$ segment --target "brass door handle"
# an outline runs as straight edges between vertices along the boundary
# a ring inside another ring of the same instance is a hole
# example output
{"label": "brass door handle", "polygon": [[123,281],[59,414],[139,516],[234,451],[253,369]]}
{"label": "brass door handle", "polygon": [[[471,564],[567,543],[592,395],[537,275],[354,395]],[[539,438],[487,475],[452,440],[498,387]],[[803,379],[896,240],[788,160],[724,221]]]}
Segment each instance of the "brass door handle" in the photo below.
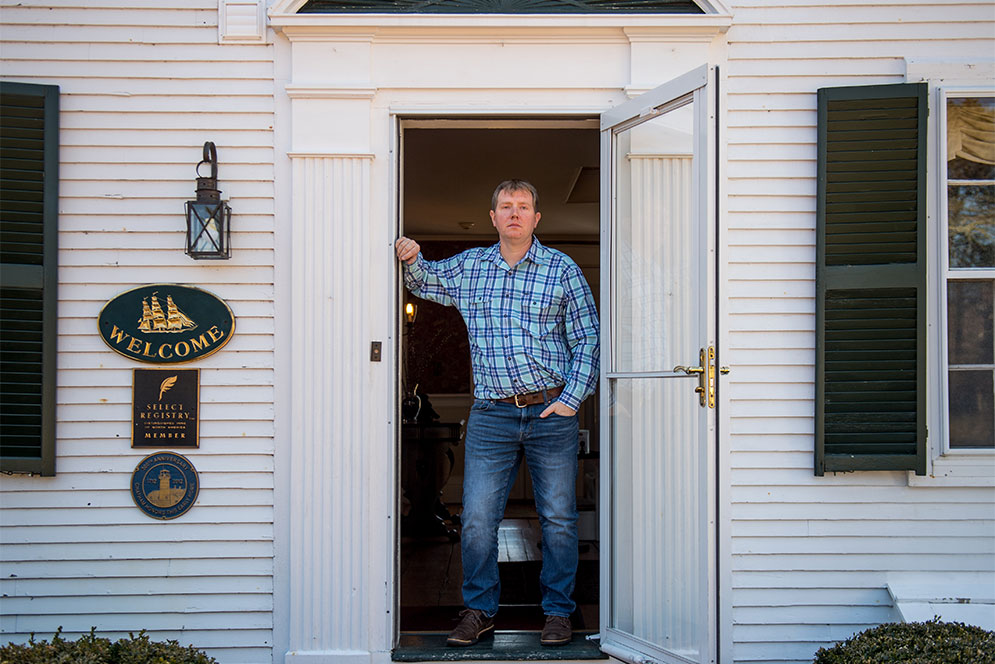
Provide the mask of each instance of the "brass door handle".
{"label": "brass door handle", "polygon": [[[702,348],[699,353],[700,366],[688,366],[678,365],[673,368],[674,373],[682,372],[688,375],[699,375],[699,384],[694,391],[699,397],[700,407],[715,408],[716,402],[716,366],[714,362],[716,354],[714,346]],[[718,367],[718,372],[723,375],[728,374],[730,370],[727,366]]]}
{"label": "brass door handle", "polygon": [[704,349],[701,349],[699,355],[699,365],[695,366],[676,365],[673,370],[675,373],[682,372],[687,375],[698,375],[699,381],[699,385],[695,388],[694,392],[698,394],[700,407],[706,407],[707,401],[708,384],[706,362],[707,355]]}

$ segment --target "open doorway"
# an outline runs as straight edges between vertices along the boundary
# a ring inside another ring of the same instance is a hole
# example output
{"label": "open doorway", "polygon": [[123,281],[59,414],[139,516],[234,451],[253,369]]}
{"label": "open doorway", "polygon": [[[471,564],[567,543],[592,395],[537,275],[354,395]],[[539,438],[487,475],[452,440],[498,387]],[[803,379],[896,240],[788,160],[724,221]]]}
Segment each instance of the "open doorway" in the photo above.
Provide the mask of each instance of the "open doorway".
{"label": "open doorway", "polygon": [[[535,233],[544,245],[565,252],[580,266],[597,301],[600,290],[599,251],[599,180],[600,138],[597,118],[461,118],[457,119],[410,119],[401,121],[401,232],[419,241],[426,259],[439,260],[474,246],[488,246],[498,240],[487,213],[493,188],[504,179],[519,178],[532,182],[539,191],[542,219]],[[462,607],[460,545],[459,540],[463,458],[462,440],[472,400],[470,358],[465,326],[459,312],[403,293],[400,302],[412,305],[402,325],[400,411],[402,415],[399,486],[401,523],[398,577],[401,634],[447,633],[456,623]],[[502,586],[497,631],[539,631],[543,623],[538,577],[541,564],[540,530],[527,468],[523,462],[499,531],[499,566]],[[599,631],[599,439],[598,400],[596,395],[584,401],[579,411],[581,435],[577,494],[579,514],[580,561],[574,598],[578,607],[571,619],[577,634]]]}

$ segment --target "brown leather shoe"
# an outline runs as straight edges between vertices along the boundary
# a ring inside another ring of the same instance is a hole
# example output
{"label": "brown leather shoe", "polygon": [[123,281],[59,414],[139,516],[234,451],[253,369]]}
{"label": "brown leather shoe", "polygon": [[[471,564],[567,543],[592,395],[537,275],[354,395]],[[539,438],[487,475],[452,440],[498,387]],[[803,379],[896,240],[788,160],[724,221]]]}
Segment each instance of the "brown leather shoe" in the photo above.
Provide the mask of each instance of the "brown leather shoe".
{"label": "brown leather shoe", "polygon": [[540,642],[544,646],[553,646],[564,645],[570,642],[572,638],[572,627],[569,617],[549,615],[547,615],[545,624],[541,634]]}
{"label": "brown leather shoe", "polygon": [[486,616],[483,611],[475,609],[464,609],[460,614],[462,620],[450,633],[447,640],[447,645],[464,647],[476,644],[481,636],[494,628],[494,618]]}

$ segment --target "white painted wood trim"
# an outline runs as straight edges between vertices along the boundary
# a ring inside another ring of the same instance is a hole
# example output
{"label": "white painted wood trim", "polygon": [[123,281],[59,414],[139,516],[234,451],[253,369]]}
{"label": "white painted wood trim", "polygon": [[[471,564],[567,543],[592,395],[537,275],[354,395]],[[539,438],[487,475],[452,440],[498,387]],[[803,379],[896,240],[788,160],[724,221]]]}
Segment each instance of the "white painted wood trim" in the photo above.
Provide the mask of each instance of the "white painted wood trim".
{"label": "white painted wood trim", "polygon": [[[270,17],[279,17],[294,16],[306,4],[308,0],[277,0],[270,9],[268,13]],[[694,0],[708,16],[732,17],[732,12],[729,6],[721,0]],[[389,14],[383,15],[375,15],[376,16],[393,16]]]}
{"label": "white painted wood trim", "polygon": [[364,312],[367,299],[366,274],[352,263],[334,259],[352,253],[361,254],[366,246],[370,211],[371,159],[364,156],[308,157],[293,158],[292,270],[290,412],[292,436],[283,449],[289,455],[291,516],[289,551],[289,650],[286,662],[343,662],[358,664],[369,662],[367,613],[368,555],[368,528],[364,488],[367,469],[368,403],[360,378],[368,373],[369,337]]}
{"label": "white painted wood trim", "polygon": [[[718,636],[716,662],[732,662],[734,642],[733,633],[733,602],[731,482],[731,391],[730,376],[716,372],[717,411],[715,420],[717,447],[715,475],[718,489],[716,508],[717,566],[717,624]],[[729,237],[727,179],[728,152],[727,135],[727,80],[724,61],[714,69],[713,82],[714,110],[719,116],[713,120],[713,126],[718,127],[718,135],[714,137],[717,155],[715,159],[716,215],[717,315],[715,326],[717,333],[717,351],[716,364],[720,366],[729,365],[729,359],[732,355],[730,336]],[[731,377],[735,377],[735,367],[731,367]]]}
{"label": "white painted wood trim", "polygon": [[375,155],[371,153],[322,153],[300,152],[288,152],[286,155],[292,159],[367,159],[371,160],[375,159]]}
{"label": "white painted wood trim", "polygon": [[271,16],[288,15],[294,15],[305,5],[308,0],[277,0],[269,10],[268,14]]}
{"label": "white painted wood trim", "polygon": [[561,129],[565,128],[592,129],[598,128],[598,120],[592,117],[572,119],[554,118],[546,120],[532,118],[527,120],[513,119],[481,119],[477,118],[455,119],[450,118],[444,119],[406,119],[402,121],[404,129],[425,128],[465,128],[488,129]]}
{"label": "white painted wood trim", "polygon": [[[487,108],[487,116],[520,116],[526,114],[531,116],[552,115],[598,116],[604,110],[604,106],[585,105],[581,106],[568,106],[492,106]],[[389,112],[396,115],[409,117],[426,116],[434,116],[440,114],[437,110],[427,109],[423,106],[411,106],[403,104],[389,106]],[[464,106],[450,104],[446,106],[446,114],[453,116],[478,116],[482,113],[479,105],[469,103]]]}
{"label": "white painted wood trim", "polygon": [[[290,590],[291,570],[291,520],[295,510],[292,501],[293,472],[290,456],[282,452],[274,455],[274,594],[272,663],[278,664],[284,660],[289,648],[291,594]],[[275,307],[274,366],[289,367],[293,358],[291,344],[294,328],[292,319],[293,265],[293,235],[277,223],[274,233],[274,301]],[[274,94],[274,211],[276,220],[294,219],[293,160],[283,156],[291,149],[292,125],[292,101],[284,95]],[[274,431],[278,449],[286,449],[282,442],[292,440],[294,434],[292,416],[293,383],[288,371],[276,371],[274,378]],[[274,42],[275,79],[289,80],[292,47],[286,40],[277,38]]]}
{"label": "white painted wood trim", "polygon": [[924,81],[929,83],[928,104],[931,110],[928,120],[927,153],[931,156],[928,162],[927,179],[928,200],[927,215],[928,260],[927,295],[929,304],[927,338],[927,348],[932,359],[928,368],[927,459],[927,474],[921,477],[910,471],[907,476],[909,486],[932,487],[995,487],[995,450],[953,449],[949,448],[946,315],[947,305],[946,285],[948,278],[990,278],[990,270],[951,270],[948,264],[946,186],[946,103],[947,95],[992,95],[989,76],[995,73],[995,59],[948,60],[907,58],[905,62],[906,80],[910,82]]}
{"label": "white painted wood trim", "polygon": [[887,589],[902,620],[906,622],[920,622],[930,620],[937,616],[947,621],[955,621],[978,626],[987,630],[995,629],[995,573],[920,573],[893,574],[888,580]]}
{"label": "white painted wood trim", "polygon": [[671,29],[666,34],[673,36],[705,30],[711,31],[713,35],[725,33],[732,24],[732,15],[680,15],[670,14],[640,15],[608,14],[502,15],[394,14],[275,14],[271,11],[269,16],[271,25],[292,37],[295,28],[302,27],[333,32],[338,29],[353,27],[450,28],[543,28],[550,29],[580,27],[585,28],[619,28],[627,26],[643,26]]}
{"label": "white painted wood trim", "polygon": [[342,85],[343,86],[331,85],[312,86],[288,84],[284,87],[290,99],[372,99],[377,93],[377,87],[366,86]]}
{"label": "white painted wood trim", "polygon": [[370,652],[362,651],[338,650],[328,650],[324,651],[295,651],[287,653],[284,659],[284,664],[371,664],[372,656]]}

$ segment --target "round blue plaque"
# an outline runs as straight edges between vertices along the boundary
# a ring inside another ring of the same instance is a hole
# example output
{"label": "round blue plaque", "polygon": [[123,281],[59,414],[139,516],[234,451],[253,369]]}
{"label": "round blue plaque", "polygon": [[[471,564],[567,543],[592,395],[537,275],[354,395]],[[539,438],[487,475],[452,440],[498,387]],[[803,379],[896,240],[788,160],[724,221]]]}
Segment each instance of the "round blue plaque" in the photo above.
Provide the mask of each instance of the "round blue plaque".
{"label": "round blue plaque", "polygon": [[153,518],[167,520],[181,516],[193,506],[199,493],[199,478],[196,470],[186,457],[172,452],[157,452],[146,457],[140,462],[133,473],[131,483],[131,493],[136,504],[144,513]]}

